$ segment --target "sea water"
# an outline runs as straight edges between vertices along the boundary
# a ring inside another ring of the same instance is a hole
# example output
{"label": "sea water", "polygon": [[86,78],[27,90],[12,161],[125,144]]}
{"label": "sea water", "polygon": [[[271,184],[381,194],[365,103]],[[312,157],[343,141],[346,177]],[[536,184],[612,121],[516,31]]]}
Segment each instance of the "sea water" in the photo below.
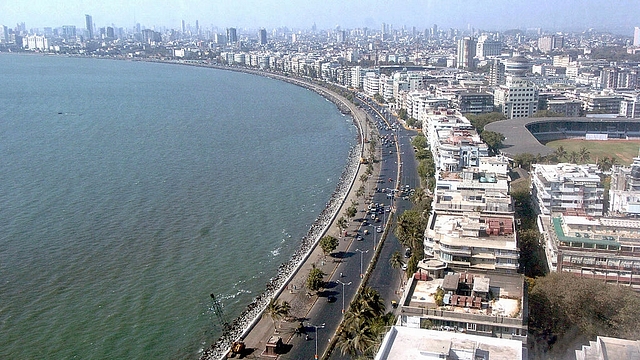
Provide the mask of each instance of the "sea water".
{"label": "sea water", "polygon": [[158,359],[197,358],[197,352],[217,339],[221,332],[219,320],[212,311],[210,293],[215,293],[229,322],[263,289],[281,263],[287,261],[335,188],[357,134],[350,120],[319,95],[297,86],[254,75],[173,64],[30,55],[1,54],[0,59],[0,317],[0,359],[50,358],[55,359]]}

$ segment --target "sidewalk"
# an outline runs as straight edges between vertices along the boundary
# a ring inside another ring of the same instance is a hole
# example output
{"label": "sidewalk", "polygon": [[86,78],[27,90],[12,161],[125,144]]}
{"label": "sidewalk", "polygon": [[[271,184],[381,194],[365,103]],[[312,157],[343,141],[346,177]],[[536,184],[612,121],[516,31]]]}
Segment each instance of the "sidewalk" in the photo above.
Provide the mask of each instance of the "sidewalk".
{"label": "sidewalk", "polygon": [[[340,260],[329,256],[325,257],[320,247],[316,246],[307,259],[287,284],[285,288],[277,298],[280,301],[287,301],[291,306],[289,318],[274,324],[277,328],[277,333],[272,319],[266,315],[261,318],[243,339],[246,349],[244,353],[246,358],[265,359],[273,359],[274,356],[263,355],[268,341],[275,335],[282,338],[283,343],[288,344],[295,334],[295,330],[299,324],[299,319],[305,319],[318,299],[317,295],[307,292],[305,285],[307,275],[313,264],[327,274],[325,278],[331,278],[340,263]],[[369,189],[369,193],[364,197],[357,198],[356,193],[361,183],[359,179],[366,171],[367,166],[360,166],[355,182],[347,195],[334,220],[329,226],[324,235],[330,235],[339,239],[339,244],[335,252],[346,251],[355,239],[354,235],[360,226],[360,222],[351,220],[347,229],[347,237],[341,237],[336,226],[337,220],[345,214],[346,210],[353,202],[358,203],[356,219],[364,214],[362,210],[366,208],[375,190],[377,175],[380,170],[380,164],[374,164],[373,176],[369,176],[368,184],[364,187]],[[368,127],[364,125],[366,117],[362,111],[353,106],[354,110],[360,112],[354,117],[360,122],[363,129]]]}

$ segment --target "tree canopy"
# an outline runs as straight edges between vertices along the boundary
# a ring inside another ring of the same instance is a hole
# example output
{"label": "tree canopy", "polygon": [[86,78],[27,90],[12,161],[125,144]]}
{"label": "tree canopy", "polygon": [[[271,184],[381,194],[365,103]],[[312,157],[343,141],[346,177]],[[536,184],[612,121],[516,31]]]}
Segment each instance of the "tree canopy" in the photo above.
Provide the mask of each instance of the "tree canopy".
{"label": "tree canopy", "polygon": [[330,235],[325,235],[320,241],[320,246],[325,256],[329,254],[335,250],[338,246],[339,242],[338,239]]}
{"label": "tree canopy", "polygon": [[312,291],[316,291],[323,287],[324,283],[323,278],[325,274],[321,270],[314,265],[313,266],[309,273],[306,281],[306,285],[308,289]]}
{"label": "tree canopy", "polygon": [[428,143],[426,138],[422,133],[418,133],[411,141],[412,146],[416,147],[418,150],[427,148]]}
{"label": "tree canopy", "polygon": [[502,142],[506,139],[503,134],[491,131],[484,131],[480,134],[482,139],[495,155],[502,146]]}
{"label": "tree canopy", "polygon": [[480,135],[484,130],[485,125],[493,122],[502,120],[506,120],[506,117],[500,112],[490,112],[492,113],[476,114],[465,114],[465,116],[471,123],[475,128]]}
{"label": "tree canopy", "polygon": [[604,336],[637,339],[640,329],[640,296],[629,287],[607,284],[595,279],[581,278],[571,273],[552,273],[534,280],[528,279],[529,287],[529,329],[539,353],[548,352],[552,355],[564,358],[568,351],[572,352],[575,345],[585,344],[599,336]]}

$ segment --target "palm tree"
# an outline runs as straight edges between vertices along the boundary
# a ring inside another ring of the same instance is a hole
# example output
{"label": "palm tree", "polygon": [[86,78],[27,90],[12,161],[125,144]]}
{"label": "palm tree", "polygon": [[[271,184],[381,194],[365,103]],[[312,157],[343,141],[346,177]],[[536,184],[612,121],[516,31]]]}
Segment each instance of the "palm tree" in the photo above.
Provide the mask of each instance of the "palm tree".
{"label": "palm tree", "polygon": [[421,203],[426,200],[427,196],[426,192],[425,192],[424,188],[420,187],[416,188],[414,193],[411,197],[410,199],[414,205],[417,205]]}
{"label": "palm tree", "polygon": [[575,151],[571,151],[568,156],[568,158],[569,162],[573,163],[577,163],[580,157],[579,153]]}
{"label": "palm tree", "polygon": [[272,298],[263,313],[263,316],[268,316],[272,319],[274,326],[274,331],[276,331],[276,325],[279,320],[287,316],[288,316],[290,309],[290,305],[286,301],[280,302],[275,298]]}
{"label": "palm tree", "polygon": [[563,146],[559,146],[555,151],[553,155],[557,160],[559,162],[568,155],[567,154],[567,153]]}
{"label": "palm tree", "polygon": [[583,147],[579,149],[579,159],[581,163],[584,163],[588,161],[590,157],[590,153],[588,149],[585,147]]}
{"label": "palm tree", "polygon": [[[404,264],[403,258],[400,252],[399,251],[395,251],[391,256],[390,260],[390,266],[394,269],[401,269]],[[404,280],[404,271],[401,271],[400,274],[402,283]]]}
{"label": "palm tree", "polygon": [[340,217],[336,222],[336,226],[338,229],[340,235],[339,235],[341,238],[342,234],[342,230],[346,228],[347,226],[347,221],[344,217]]}

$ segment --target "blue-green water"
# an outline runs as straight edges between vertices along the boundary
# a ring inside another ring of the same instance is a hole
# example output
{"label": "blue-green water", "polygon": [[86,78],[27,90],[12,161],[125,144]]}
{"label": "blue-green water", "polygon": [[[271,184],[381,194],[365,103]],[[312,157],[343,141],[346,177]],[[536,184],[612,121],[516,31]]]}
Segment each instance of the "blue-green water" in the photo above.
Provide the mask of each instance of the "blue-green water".
{"label": "blue-green water", "polygon": [[196,358],[199,350],[216,340],[221,331],[210,308],[210,292],[220,297],[227,319],[233,319],[262,290],[281,262],[286,262],[334,190],[356,134],[349,118],[341,115],[333,105],[309,90],[258,76],[193,67],[154,63],[0,54],[0,348],[0,359],[50,359],[159,359]]}

